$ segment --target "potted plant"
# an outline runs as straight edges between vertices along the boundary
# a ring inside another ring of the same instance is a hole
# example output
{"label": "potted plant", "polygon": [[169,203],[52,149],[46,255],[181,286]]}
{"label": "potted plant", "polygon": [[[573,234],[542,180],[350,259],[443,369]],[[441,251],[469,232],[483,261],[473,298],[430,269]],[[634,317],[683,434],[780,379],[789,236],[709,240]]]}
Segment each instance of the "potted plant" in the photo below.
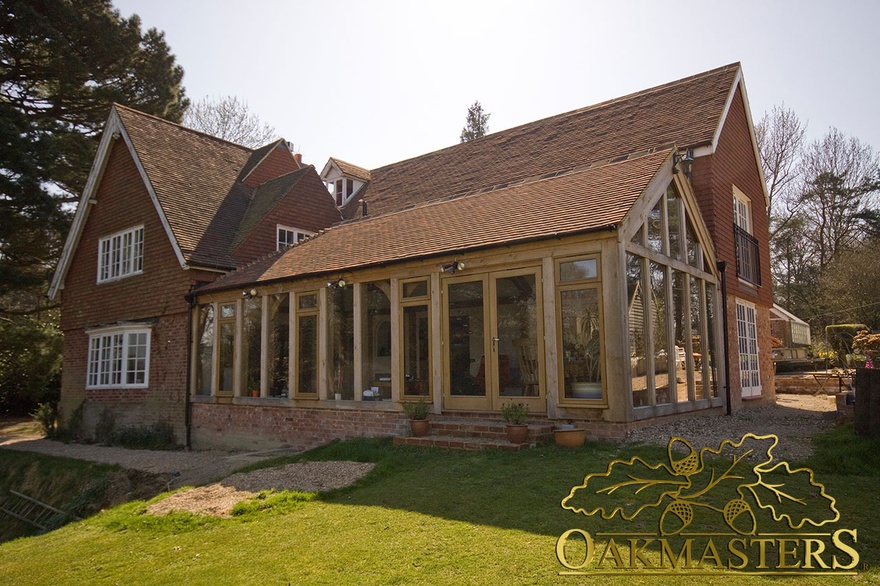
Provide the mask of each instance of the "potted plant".
{"label": "potted plant", "polygon": [[529,413],[529,408],[527,404],[510,402],[501,406],[501,414],[503,418],[507,423],[506,428],[506,432],[508,439],[511,443],[519,444],[527,442],[528,436],[528,425],[525,423]]}
{"label": "potted plant", "polygon": [[430,405],[424,399],[420,399],[416,402],[407,402],[403,404],[403,408],[406,415],[410,420],[410,427],[412,435],[416,437],[421,437],[427,434],[429,427],[429,421],[426,419],[430,411]]}
{"label": "potted plant", "polygon": [[585,429],[576,427],[573,423],[559,425],[554,431],[554,439],[556,444],[560,446],[574,448],[582,446],[585,441]]}

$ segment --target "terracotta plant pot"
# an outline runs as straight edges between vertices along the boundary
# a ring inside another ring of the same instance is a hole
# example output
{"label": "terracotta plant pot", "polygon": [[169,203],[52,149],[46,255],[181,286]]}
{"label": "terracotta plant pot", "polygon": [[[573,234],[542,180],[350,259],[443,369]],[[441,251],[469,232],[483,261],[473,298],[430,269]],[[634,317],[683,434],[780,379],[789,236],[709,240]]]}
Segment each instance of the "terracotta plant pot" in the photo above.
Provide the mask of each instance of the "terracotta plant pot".
{"label": "terracotta plant pot", "polygon": [[571,448],[581,447],[585,441],[585,429],[571,428],[573,429],[554,429],[554,435],[555,443],[560,446]]}
{"label": "terracotta plant pot", "polygon": [[517,444],[525,443],[528,439],[528,425],[524,424],[508,424],[506,427],[506,432],[508,440],[512,443]]}
{"label": "terracotta plant pot", "polygon": [[412,435],[416,437],[420,437],[424,436],[428,433],[429,427],[429,421],[426,419],[422,419],[420,420],[410,420],[410,426]]}

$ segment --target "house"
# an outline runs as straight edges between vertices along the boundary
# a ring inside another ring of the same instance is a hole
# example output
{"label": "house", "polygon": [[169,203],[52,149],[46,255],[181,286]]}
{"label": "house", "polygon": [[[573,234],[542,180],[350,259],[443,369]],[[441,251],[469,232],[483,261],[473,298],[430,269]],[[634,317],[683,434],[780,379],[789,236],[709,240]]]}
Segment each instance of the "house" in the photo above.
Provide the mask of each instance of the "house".
{"label": "house", "polygon": [[[66,410],[84,397],[90,413],[127,399],[133,421],[155,393],[178,407],[165,413],[185,425],[195,447],[310,447],[338,437],[400,434],[405,428],[401,402],[423,399],[431,404],[435,418],[493,418],[509,400],[528,405],[534,420],[583,422],[593,437],[619,437],[634,428],[673,418],[716,415],[750,401],[774,401],[769,321],[770,287],[767,199],[741,67],[733,64],[623,97],[544,119],[370,171],[333,157],[322,170],[323,194],[274,207],[294,213],[323,199],[343,219],[298,226],[315,234],[255,262],[216,264],[212,278],[183,281],[190,305],[175,291],[179,330],[191,330],[189,356],[174,344],[189,380],[171,379],[155,356],[168,351],[164,332],[148,350],[150,383],[136,395],[111,384],[106,390],[89,388],[84,347],[107,326],[137,321],[122,309],[64,321],[65,333],[80,341],[66,357],[78,379],[65,376]],[[218,204],[207,223],[228,226],[214,252],[232,256],[275,220],[262,215],[273,197],[257,195],[271,173],[239,201],[234,195],[240,174],[216,188],[239,214],[228,218]],[[103,291],[94,278],[100,240],[114,235],[99,224],[100,205],[73,230],[64,254],[82,261],[62,260],[53,288],[64,286],[64,313],[74,274],[81,288]],[[87,193],[113,193],[102,175],[101,151]],[[200,173],[174,176],[188,182],[212,171],[206,164]],[[95,302],[82,300],[79,314]],[[169,124],[176,136],[189,132]],[[147,181],[130,172],[130,182]],[[208,246],[207,229],[199,237]]]}
{"label": "house", "polygon": [[194,288],[312,234],[341,219],[314,167],[304,166],[283,139],[254,151],[118,105],[113,105],[49,293],[62,302],[61,325],[64,337],[61,413],[68,419],[81,404],[85,427],[91,430],[106,409],[120,426],[150,424],[164,419],[174,424],[180,438],[184,438],[189,368],[190,305],[185,298]]}

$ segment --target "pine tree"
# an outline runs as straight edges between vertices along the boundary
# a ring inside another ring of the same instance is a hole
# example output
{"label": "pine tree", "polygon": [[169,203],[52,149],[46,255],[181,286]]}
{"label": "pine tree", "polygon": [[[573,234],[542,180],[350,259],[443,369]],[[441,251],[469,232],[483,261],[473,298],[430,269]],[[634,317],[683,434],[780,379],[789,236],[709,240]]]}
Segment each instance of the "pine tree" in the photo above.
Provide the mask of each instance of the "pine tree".
{"label": "pine tree", "polygon": [[479,138],[487,134],[489,130],[488,121],[491,114],[484,114],[482,107],[479,101],[475,101],[468,109],[466,124],[461,131],[460,138],[460,143],[469,142]]}

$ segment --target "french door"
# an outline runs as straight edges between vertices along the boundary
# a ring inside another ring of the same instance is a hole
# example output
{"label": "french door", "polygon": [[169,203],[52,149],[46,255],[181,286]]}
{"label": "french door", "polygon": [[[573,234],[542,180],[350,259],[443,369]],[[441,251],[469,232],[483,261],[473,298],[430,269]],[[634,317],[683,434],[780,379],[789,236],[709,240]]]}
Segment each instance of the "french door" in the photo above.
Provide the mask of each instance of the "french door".
{"label": "french door", "polygon": [[736,305],[739,360],[742,395],[743,398],[759,396],[762,390],[760,379],[755,306],[737,301]]}
{"label": "french door", "polygon": [[447,278],[443,283],[444,357],[444,408],[456,410],[499,410],[502,404],[509,401],[528,404],[531,412],[542,412],[546,409],[543,397],[543,374],[542,347],[540,268],[529,268]]}

